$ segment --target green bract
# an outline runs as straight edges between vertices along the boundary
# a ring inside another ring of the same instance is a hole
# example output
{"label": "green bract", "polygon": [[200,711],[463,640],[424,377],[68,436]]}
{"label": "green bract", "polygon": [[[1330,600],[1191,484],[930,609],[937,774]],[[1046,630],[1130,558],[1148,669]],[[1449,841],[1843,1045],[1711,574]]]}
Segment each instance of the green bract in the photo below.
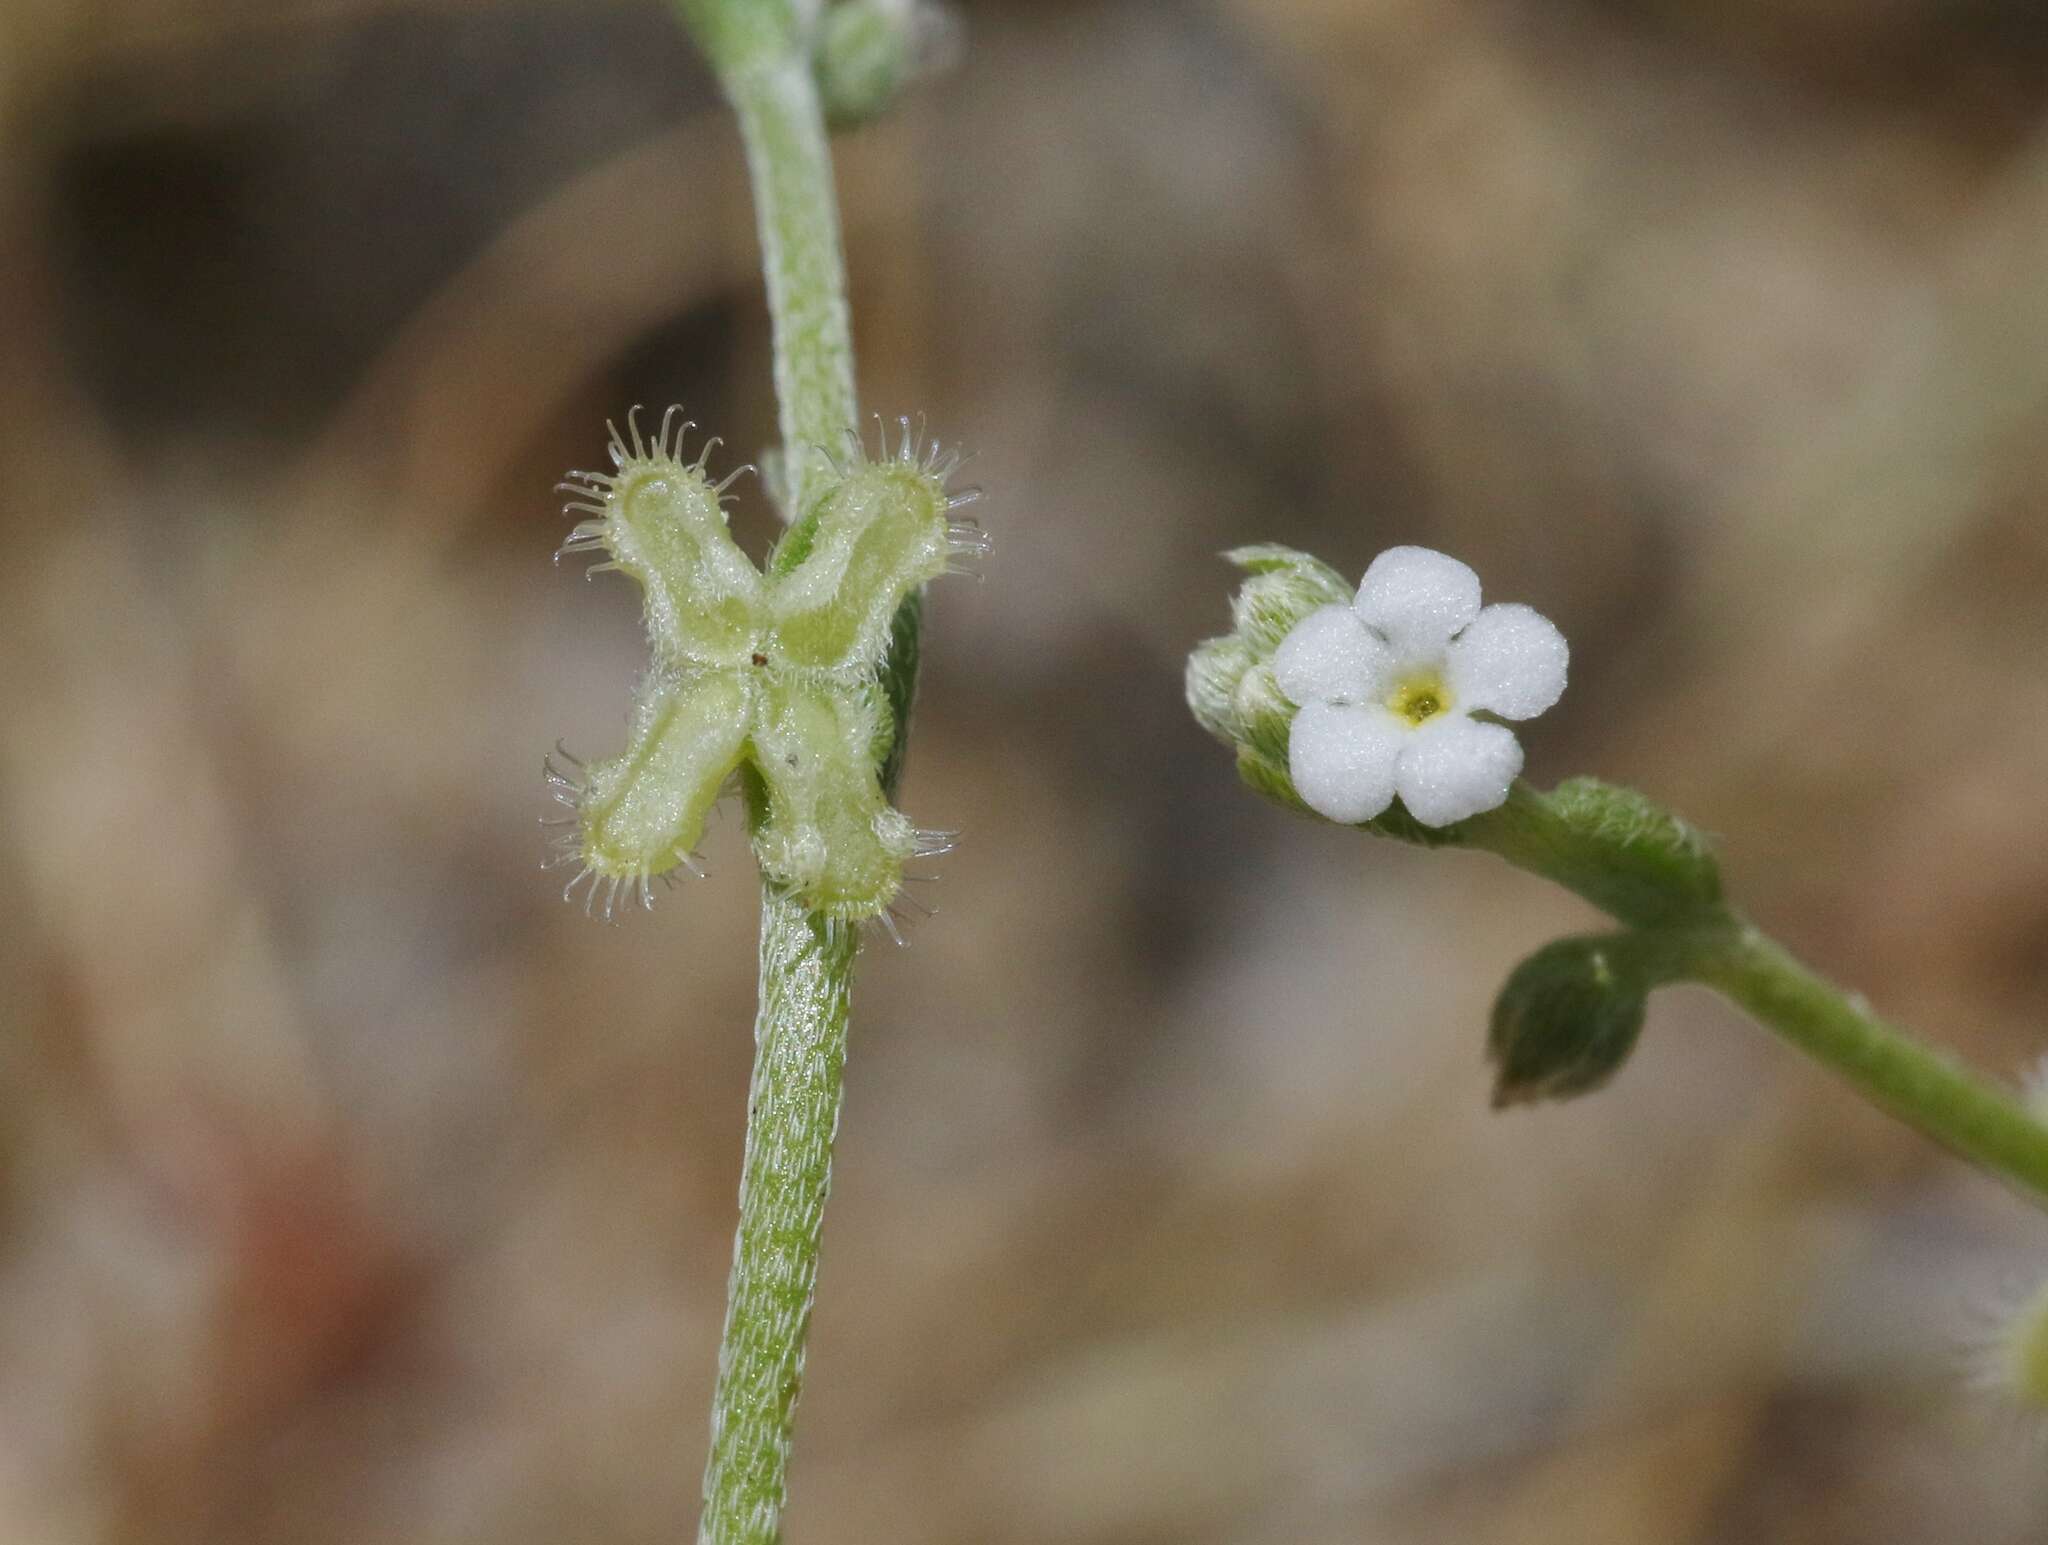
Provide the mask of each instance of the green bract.
{"label": "green bract", "polygon": [[1529,957],[1512,974],[1495,1002],[1489,1028],[1488,1051],[1496,1070],[1495,1107],[1547,1099],[1563,1099],[1590,1091],[1607,1082],[1632,1052],[1643,1027],[1648,992],[1658,979],[1657,952],[1645,934],[1625,932],[1556,940]]}
{"label": "green bract", "polygon": [[574,811],[559,842],[560,856],[581,866],[565,893],[588,881],[587,906],[602,887],[608,914],[624,887],[651,902],[649,882],[688,866],[712,806],[742,768],[749,776],[752,841],[764,873],[811,909],[842,919],[882,915],[900,887],[905,859],[945,850],[944,834],[919,832],[887,802],[880,774],[893,740],[893,717],[879,674],[898,607],[960,554],[985,550],[979,531],[949,517],[972,494],[950,495],[946,483],[958,459],[925,446],[906,421],[897,449],[871,460],[857,442],[814,481],[811,503],[785,534],[764,575],[731,540],[718,484],[706,478],[705,454],[686,464],[672,408],[649,446],[629,418],[627,439],[612,432],[612,474],[573,473],[571,509],[588,515],[563,546],[566,552],[598,550],[641,585],[652,663],[637,689],[626,751],[573,772],[547,766],[558,797]]}

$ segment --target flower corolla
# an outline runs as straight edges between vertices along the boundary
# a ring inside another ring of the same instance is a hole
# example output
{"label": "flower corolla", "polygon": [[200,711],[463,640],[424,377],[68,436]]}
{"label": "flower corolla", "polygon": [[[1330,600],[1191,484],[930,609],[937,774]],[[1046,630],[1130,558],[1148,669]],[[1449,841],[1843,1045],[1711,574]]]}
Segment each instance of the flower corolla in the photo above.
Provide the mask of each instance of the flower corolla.
{"label": "flower corolla", "polygon": [[1555,704],[1565,688],[1569,649],[1558,628],[1536,611],[1518,602],[1481,607],[1481,585],[1472,568],[1447,555],[1413,545],[1383,551],[1368,567],[1353,602],[1313,610],[1285,636],[1273,658],[1274,680],[1298,710],[1288,736],[1289,773],[1300,798],[1331,821],[1354,825],[1381,815],[1398,795],[1408,813],[1425,826],[1442,827],[1502,805],[1522,765],[1522,750],[1513,732],[1493,719],[1526,720]]}

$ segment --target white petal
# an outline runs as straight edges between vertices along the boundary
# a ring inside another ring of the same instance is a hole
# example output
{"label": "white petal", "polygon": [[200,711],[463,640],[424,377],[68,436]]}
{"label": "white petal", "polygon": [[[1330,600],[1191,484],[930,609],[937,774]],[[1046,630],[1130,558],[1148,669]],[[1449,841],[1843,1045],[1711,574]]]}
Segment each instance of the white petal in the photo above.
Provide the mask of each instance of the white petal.
{"label": "white petal", "polygon": [[1448,685],[1459,710],[1484,709],[1516,721],[1535,717],[1556,703],[1566,686],[1569,649],[1563,635],[1547,618],[1519,602],[1487,606],[1450,646],[1447,661]]}
{"label": "white petal", "polygon": [[1289,632],[1273,656],[1273,672],[1283,694],[1297,705],[1328,701],[1357,703],[1380,696],[1394,657],[1386,644],[1365,628],[1349,606],[1331,605],[1310,613]]}
{"label": "white petal", "polygon": [[1395,779],[1403,804],[1419,823],[1434,827],[1448,825],[1501,805],[1522,765],[1522,751],[1512,732],[1499,725],[1477,722],[1455,712],[1440,715],[1414,731],[1400,749]]}
{"label": "white petal", "polygon": [[1379,706],[1351,706],[1316,703],[1303,707],[1292,724],[1289,743],[1290,775],[1300,796],[1311,809],[1333,821],[1351,825],[1373,818],[1389,807],[1394,793],[1396,759],[1409,732],[1398,718]]}
{"label": "white petal", "polygon": [[1400,654],[1435,654],[1480,612],[1480,580],[1468,565],[1441,553],[1415,546],[1400,546],[1383,551],[1368,567],[1353,605],[1362,621],[1385,634]]}

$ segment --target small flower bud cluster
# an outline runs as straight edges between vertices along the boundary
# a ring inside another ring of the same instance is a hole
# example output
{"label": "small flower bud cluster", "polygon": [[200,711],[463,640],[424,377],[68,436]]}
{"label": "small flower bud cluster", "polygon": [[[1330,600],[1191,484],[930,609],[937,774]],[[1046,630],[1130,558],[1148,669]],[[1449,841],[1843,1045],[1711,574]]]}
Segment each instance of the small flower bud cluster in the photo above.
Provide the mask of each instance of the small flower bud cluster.
{"label": "small flower bud cluster", "polygon": [[926,445],[904,420],[900,442],[871,458],[856,437],[783,537],[764,574],[732,541],[721,498],[732,477],[714,484],[703,470],[713,444],[685,463],[673,408],[649,445],[629,417],[627,437],[612,433],[613,473],[572,473],[570,509],[584,514],[562,551],[602,550],[609,558],[592,569],[624,571],[641,586],[652,662],[636,693],[625,752],[594,764],[545,765],[557,798],[568,807],[555,858],[579,866],[564,895],[587,883],[586,908],[602,890],[608,916],[623,889],[651,905],[650,882],[690,868],[709,812],[735,778],[748,785],[755,852],[765,874],[815,910],[846,920],[885,916],[900,887],[906,860],[945,851],[947,834],[919,831],[889,804],[878,773],[895,731],[879,676],[895,613],[909,595],[963,557],[987,552],[984,534],[953,513],[978,495],[947,490],[958,458]]}
{"label": "small flower bud cluster", "polygon": [[1352,592],[1339,573],[1314,557],[1279,545],[1239,547],[1224,556],[1248,575],[1232,600],[1233,632],[1201,644],[1190,656],[1186,679],[1187,699],[1198,722],[1218,739],[1238,750],[1241,770],[1249,780],[1299,806],[1286,775],[1288,738],[1295,708],[1281,692],[1272,669],[1272,657],[1282,641],[1302,619],[1322,607],[1345,602]]}

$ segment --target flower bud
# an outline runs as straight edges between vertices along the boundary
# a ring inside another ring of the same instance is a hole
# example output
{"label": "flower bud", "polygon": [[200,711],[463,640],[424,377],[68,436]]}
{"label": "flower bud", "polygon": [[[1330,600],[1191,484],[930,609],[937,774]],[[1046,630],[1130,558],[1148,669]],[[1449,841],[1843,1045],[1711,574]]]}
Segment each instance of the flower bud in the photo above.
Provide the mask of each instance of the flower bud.
{"label": "flower bud", "polygon": [[1238,548],[1223,555],[1249,575],[1232,600],[1233,633],[1205,641],[1191,653],[1185,676],[1187,700],[1198,722],[1212,735],[1239,752],[1240,773],[1251,786],[1291,808],[1303,808],[1287,773],[1289,729],[1295,710],[1274,681],[1271,660],[1278,643],[1305,617],[1320,608],[1347,600],[1351,591],[1339,574],[1317,558],[1282,546],[1268,544]]}
{"label": "flower bud", "polygon": [[1251,665],[1240,677],[1233,695],[1233,707],[1239,727],[1239,739],[1246,750],[1281,768],[1287,767],[1289,736],[1296,709],[1280,690],[1271,663],[1261,661]]}
{"label": "flower bud", "polygon": [[1305,616],[1327,605],[1350,603],[1352,588],[1332,567],[1307,554],[1271,543],[1235,549],[1223,555],[1249,575],[1232,601],[1233,629],[1260,660],[1269,660],[1281,642]]}
{"label": "flower bud", "polygon": [[1248,645],[1232,634],[1207,640],[1191,652],[1185,676],[1186,698],[1198,723],[1215,738],[1234,745],[1242,733],[1236,702],[1237,687],[1255,658]]}
{"label": "flower bud", "polygon": [[827,119],[833,128],[850,128],[868,122],[888,109],[908,82],[946,67],[958,53],[958,25],[951,12],[926,0],[844,0],[828,9],[819,30],[813,61]]}

